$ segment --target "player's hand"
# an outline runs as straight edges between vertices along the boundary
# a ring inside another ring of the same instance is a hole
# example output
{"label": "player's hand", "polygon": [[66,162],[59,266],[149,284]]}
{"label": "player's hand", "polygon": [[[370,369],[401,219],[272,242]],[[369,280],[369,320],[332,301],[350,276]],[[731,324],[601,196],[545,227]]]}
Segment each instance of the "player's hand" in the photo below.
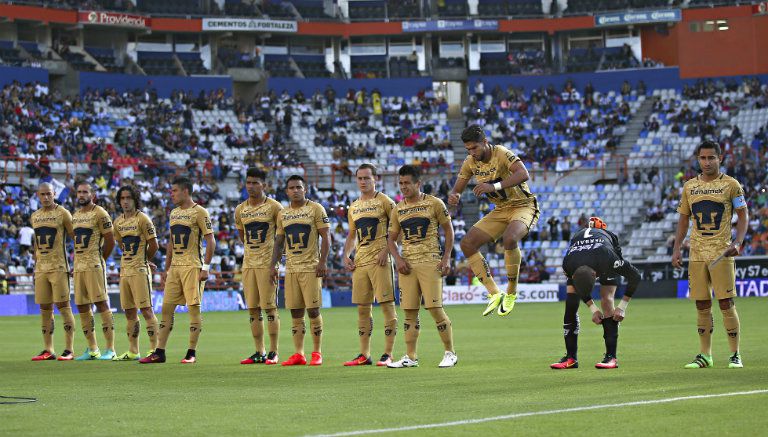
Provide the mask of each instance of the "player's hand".
{"label": "player's hand", "polygon": [[476,185],[473,190],[473,191],[476,196],[480,196],[487,193],[491,193],[495,191],[495,190],[492,184],[486,183],[483,183]]}
{"label": "player's hand", "polygon": [[457,206],[459,203],[461,195],[457,193],[449,193],[448,198],[447,200],[449,205],[453,206]]}
{"label": "player's hand", "polygon": [[161,275],[159,287],[160,291],[164,291],[165,286],[166,282],[167,274],[167,270],[166,272],[162,272]]}
{"label": "player's hand", "polygon": [[348,257],[344,257],[343,261],[345,269],[350,272],[354,271],[355,267],[356,267],[354,261]]}
{"label": "player's hand", "polygon": [[623,309],[617,307],[617,308],[614,309],[613,320],[617,322],[619,322],[623,321],[625,317],[624,318],[625,313]]}
{"label": "player's hand", "polygon": [[271,269],[271,271],[270,275],[274,284],[277,284],[279,280],[279,275],[278,268],[275,266],[274,265]]}
{"label": "player's hand", "polygon": [[152,262],[148,262],[148,265],[152,272],[155,272],[157,270],[157,266],[153,263]]}
{"label": "player's hand", "polygon": [[598,311],[592,314],[592,320],[595,324],[599,325],[602,324],[603,314],[601,311]]}
{"label": "player's hand", "polygon": [[401,259],[397,261],[397,269],[399,273],[406,275],[410,274],[411,270],[411,268],[407,261]]}
{"label": "player's hand", "polygon": [[723,254],[727,257],[734,257],[739,255],[740,253],[741,245],[735,242],[733,242],[726,250]]}
{"label": "player's hand", "polygon": [[199,282],[204,282],[208,280],[209,276],[209,271],[201,269],[199,273],[198,278]]}
{"label": "player's hand", "polygon": [[678,250],[673,252],[672,258],[671,262],[674,268],[683,268],[682,263],[682,256],[681,251]]}
{"label": "player's hand", "polygon": [[438,264],[437,269],[441,274],[441,276],[447,276],[450,271],[450,260],[442,259],[440,263]]}
{"label": "player's hand", "polygon": [[319,262],[316,268],[316,277],[325,277],[327,274],[327,267],[326,263],[322,262]]}
{"label": "player's hand", "polygon": [[389,258],[389,254],[388,250],[385,248],[380,251],[380,252],[377,258],[377,262],[379,266],[384,266],[386,265]]}

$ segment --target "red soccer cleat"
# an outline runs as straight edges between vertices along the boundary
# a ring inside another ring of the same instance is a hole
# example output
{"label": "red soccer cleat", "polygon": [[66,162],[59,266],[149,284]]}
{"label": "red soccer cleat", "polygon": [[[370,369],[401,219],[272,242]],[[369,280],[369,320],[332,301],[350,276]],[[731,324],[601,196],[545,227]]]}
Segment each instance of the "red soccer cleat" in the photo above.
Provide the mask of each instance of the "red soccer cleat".
{"label": "red soccer cleat", "polygon": [[278,364],[279,360],[278,354],[274,351],[269,351],[264,362],[267,365],[274,365]]}
{"label": "red soccer cleat", "polygon": [[165,356],[162,356],[155,353],[153,353],[145,357],[140,359],[139,362],[140,364],[144,364],[165,363],[165,360],[166,362]]}
{"label": "red soccer cleat", "polygon": [[192,364],[196,363],[196,357],[194,356],[190,356],[183,358],[180,362],[180,363],[185,364]]}
{"label": "red soccer cleat", "polygon": [[360,354],[352,360],[348,361],[343,364],[345,366],[359,366],[372,365],[372,360],[368,357],[362,354]]}
{"label": "red soccer cleat", "polygon": [[55,360],[57,359],[56,355],[46,350],[41,351],[37,356],[32,357],[31,361],[40,361],[51,360]]}
{"label": "red soccer cleat", "polygon": [[70,361],[74,359],[74,355],[73,355],[72,351],[66,350],[58,357],[58,361]]}
{"label": "red soccer cleat", "polygon": [[381,367],[385,367],[390,363],[392,363],[392,357],[388,354],[383,354],[380,359],[376,364],[376,365]]}
{"label": "red soccer cleat", "polygon": [[258,352],[256,352],[256,353],[249,357],[241,361],[240,364],[247,365],[260,363],[264,363],[266,358],[266,356],[265,355]]}
{"label": "red soccer cleat", "polygon": [[306,365],[307,363],[305,356],[297,353],[290,356],[289,359],[281,363],[282,366]]}
{"label": "red soccer cleat", "polygon": [[578,368],[578,361],[571,357],[565,356],[557,362],[550,365],[550,368],[555,369],[563,369]]}
{"label": "red soccer cleat", "polygon": [[610,355],[606,354],[604,358],[601,362],[596,363],[595,366],[598,369],[614,369],[619,367],[618,363],[616,358]]}
{"label": "red soccer cleat", "polygon": [[312,352],[311,356],[311,360],[309,364],[311,366],[318,366],[322,365],[323,361],[321,353],[317,352]]}

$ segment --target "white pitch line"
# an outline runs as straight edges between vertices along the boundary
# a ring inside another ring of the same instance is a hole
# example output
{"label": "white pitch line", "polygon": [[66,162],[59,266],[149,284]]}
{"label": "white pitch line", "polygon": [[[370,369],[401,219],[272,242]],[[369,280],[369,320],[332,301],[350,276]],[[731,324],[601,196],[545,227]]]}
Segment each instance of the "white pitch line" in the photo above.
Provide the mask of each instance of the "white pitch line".
{"label": "white pitch line", "polygon": [[629,402],[613,404],[603,404],[588,406],[510,414],[476,419],[470,419],[447,422],[387,428],[350,431],[327,434],[322,434],[312,435],[309,437],[335,437],[397,432],[425,429],[466,425],[536,416],[585,411],[619,407],[660,404],[691,400],[762,394],[768,393],[768,389],[714,394],[698,395]]}

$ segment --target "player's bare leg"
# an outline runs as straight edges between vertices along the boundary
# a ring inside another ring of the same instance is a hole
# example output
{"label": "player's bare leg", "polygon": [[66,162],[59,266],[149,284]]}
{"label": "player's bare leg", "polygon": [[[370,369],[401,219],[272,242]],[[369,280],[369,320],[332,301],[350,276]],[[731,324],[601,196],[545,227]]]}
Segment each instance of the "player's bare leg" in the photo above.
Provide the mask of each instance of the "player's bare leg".
{"label": "player's bare leg", "polygon": [[515,220],[510,223],[505,230],[503,236],[505,267],[508,281],[506,295],[502,300],[498,309],[498,314],[502,316],[508,315],[512,310],[516,301],[519,270],[522,258],[522,254],[519,247],[519,242],[528,234],[529,230],[525,223]]}
{"label": "player's bare leg", "polygon": [[287,360],[282,363],[283,366],[304,365],[306,364],[306,359],[304,351],[304,340],[306,329],[304,316],[305,310],[301,308],[299,309],[291,309],[292,324],[292,328],[291,330],[295,353]]}
{"label": "player's bare leg", "polygon": [[152,307],[146,307],[140,309],[142,315],[145,320],[146,324],[146,331],[149,339],[150,347],[150,351],[153,352],[157,348],[158,340],[159,329],[158,325],[158,321]]}
{"label": "player's bare leg", "polygon": [[493,241],[492,237],[478,228],[473,226],[461,240],[460,245],[463,253],[467,259],[470,267],[473,273],[484,286],[488,293],[489,302],[483,313],[484,316],[489,314],[498,307],[503,296],[491,273],[489,265],[487,261],[479,251],[479,248]]}
{"label": "player's bare leg", "polygon": [[309,365],[314,366],[318,366],[322,364],[322,352],[321,348],[322,344],[323,319],[319,308],[310,308],[306,310],[310,320],[310,329],[312,334],[313,346],[313,351],[311,355],[311,360]]}
{"label": "player's bare leg", "polygon": [[742,368],[743,365],[739,351],[740,329],[740,322],[738,314],[736,311],[735,304],[732,298],[717,300],[723,316],[723,323],[727,333],[729,346],[731,353],[729,360],[729,368]]}
{"label": "player's bare leg", "polygon": [[619,322],[613,320],[614,306],[614,300],[615,292],[617,287],[610,285],[600,287],[601,303],[601,308],[603,315],[602,325],[603,327],[606,352],[602,361],[596,364],[596,368],[603,369],[618,368],[617,357],[617,344],[618,338]]}
{"label": "player's bare leg", "polygon": [[697,326],[700,342],[700,352],[691,363],[684,366],[690,369],[713,367],[713,362],[711,352],[711,340],[713,329],[712,303],[711,300],[696,300],[697,316]]}

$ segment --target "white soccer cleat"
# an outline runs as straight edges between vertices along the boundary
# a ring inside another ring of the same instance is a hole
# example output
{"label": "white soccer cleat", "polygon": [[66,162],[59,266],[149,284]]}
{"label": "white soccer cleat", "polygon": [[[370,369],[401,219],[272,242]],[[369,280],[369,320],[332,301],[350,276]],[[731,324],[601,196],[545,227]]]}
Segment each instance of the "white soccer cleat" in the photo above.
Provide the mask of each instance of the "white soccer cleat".
{"label": "white soccer cleat", "polygon": [[410,359],[409,355],[405,355],[398,361],[392,362],[387,364],[387,368],[402,368],[417,367],[419,366],[418,359],[414,360]]}
{"label": "white soccer cleat", "polygon": [[450,351],[446,351],[443,358],[440,363],[438,367],[440,368],[444,368],[453,367],[457,364],[458,360],[457,356],[454,352]]}

